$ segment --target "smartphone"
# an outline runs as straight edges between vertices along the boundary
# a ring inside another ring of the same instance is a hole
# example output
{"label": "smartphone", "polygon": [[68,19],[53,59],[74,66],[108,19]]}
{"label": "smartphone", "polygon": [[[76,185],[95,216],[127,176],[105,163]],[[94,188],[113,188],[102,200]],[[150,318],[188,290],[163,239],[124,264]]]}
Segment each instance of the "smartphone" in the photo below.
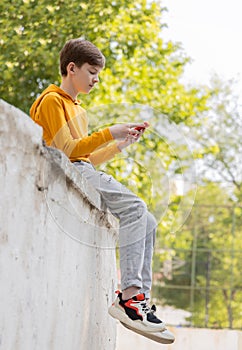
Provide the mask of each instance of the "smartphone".
{"label": "smartphone", "polygon": [[140,131],[144,130],[146,128],[144,127],[138,126],[134,128],[135,130]]}

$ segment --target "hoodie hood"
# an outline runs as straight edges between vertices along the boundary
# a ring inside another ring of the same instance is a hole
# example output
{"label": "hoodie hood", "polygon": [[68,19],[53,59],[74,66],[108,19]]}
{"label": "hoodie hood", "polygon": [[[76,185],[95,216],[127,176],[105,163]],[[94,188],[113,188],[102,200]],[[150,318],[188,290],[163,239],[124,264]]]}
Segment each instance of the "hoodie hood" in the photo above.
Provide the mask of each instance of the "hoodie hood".
{"label": "hoodie hood", "polygon": [[35,101],[31,107],[30,110],[30,115],[33,120],[36,120],[37,112],[37,110],[43,99],[46,95],[52,93],[60,95],[64,97],[65,99],[73,101],[75,103],[77,102],[72,97],[59,87],[53,84],[52,84],[48,87],[47,87]]}

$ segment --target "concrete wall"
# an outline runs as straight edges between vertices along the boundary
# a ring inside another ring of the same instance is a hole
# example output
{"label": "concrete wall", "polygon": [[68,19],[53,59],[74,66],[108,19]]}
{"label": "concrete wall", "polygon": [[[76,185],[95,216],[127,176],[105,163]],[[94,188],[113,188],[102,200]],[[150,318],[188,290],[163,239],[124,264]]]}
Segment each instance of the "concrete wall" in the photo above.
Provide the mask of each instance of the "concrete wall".
{"label": "concrete wall", "polygon": [[169,345],[165,344],[160,344],[146,338],[128,330],[119,323],[117,321],[117,341],[116,350],[131,349],[148,350],[157,350],[162,348],[162,350],[242,350],[242,332],[240,331],[224,329],[215,330],[211,329],[174,327],[167,327],[174,334],[176,339],[174,343]]}
{"label": "concrete wall", "polygon": [[113,350],[115,346],[116,324],[106,311],[112,300],[116,282],[115,253],[116,231],[113,227],[113,218],[103,214],[100,210],[100,199],[97,193],[87,185],[75,168],[62,153],[55,150],[49,150],[42,146],[42,129],[32,122],[28,116],[5,102],[0,100],[0,239],[0,349],[9,350]]}
{"label": "concrete wall", "polygon": [[153,350],[159,349],[166,350],[242,350],[242,332],[233,330],[217,330],[205,329],[168,327],[174,334],[176,338],[175,342],[169,345],[161,344],[152,341],[128,330],[119,324],[117,324],[117,345],[116,350],[131,349],[148,350],[146,349]]}

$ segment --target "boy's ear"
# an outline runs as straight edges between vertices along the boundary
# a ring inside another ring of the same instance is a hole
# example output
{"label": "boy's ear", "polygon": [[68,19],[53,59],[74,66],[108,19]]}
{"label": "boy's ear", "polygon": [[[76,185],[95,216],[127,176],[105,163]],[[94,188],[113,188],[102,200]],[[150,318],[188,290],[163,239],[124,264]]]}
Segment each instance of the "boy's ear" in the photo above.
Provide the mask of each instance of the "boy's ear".
{"label": "boy's ear", "polygon": [[70,62],[67,67],[67,72],[69,70],[71,72],[75,72],[75,63],[74,62]]}

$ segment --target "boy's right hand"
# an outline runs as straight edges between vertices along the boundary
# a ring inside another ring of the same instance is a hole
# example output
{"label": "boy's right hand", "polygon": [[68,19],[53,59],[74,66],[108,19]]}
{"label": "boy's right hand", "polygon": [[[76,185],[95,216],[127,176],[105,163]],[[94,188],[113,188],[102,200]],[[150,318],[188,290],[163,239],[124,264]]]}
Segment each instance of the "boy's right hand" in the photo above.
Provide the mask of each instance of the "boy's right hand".
{"label": "boy's right hand", "polygon": [[147,127],[148,127],[147,122],[143,122],[145,123],[136,123],[120,124],[116,124],[110,127],[109,128],[110,131],[114,139],[125,139],[130,135],[135,135],[137,134],[137,130],[143,130]]}

